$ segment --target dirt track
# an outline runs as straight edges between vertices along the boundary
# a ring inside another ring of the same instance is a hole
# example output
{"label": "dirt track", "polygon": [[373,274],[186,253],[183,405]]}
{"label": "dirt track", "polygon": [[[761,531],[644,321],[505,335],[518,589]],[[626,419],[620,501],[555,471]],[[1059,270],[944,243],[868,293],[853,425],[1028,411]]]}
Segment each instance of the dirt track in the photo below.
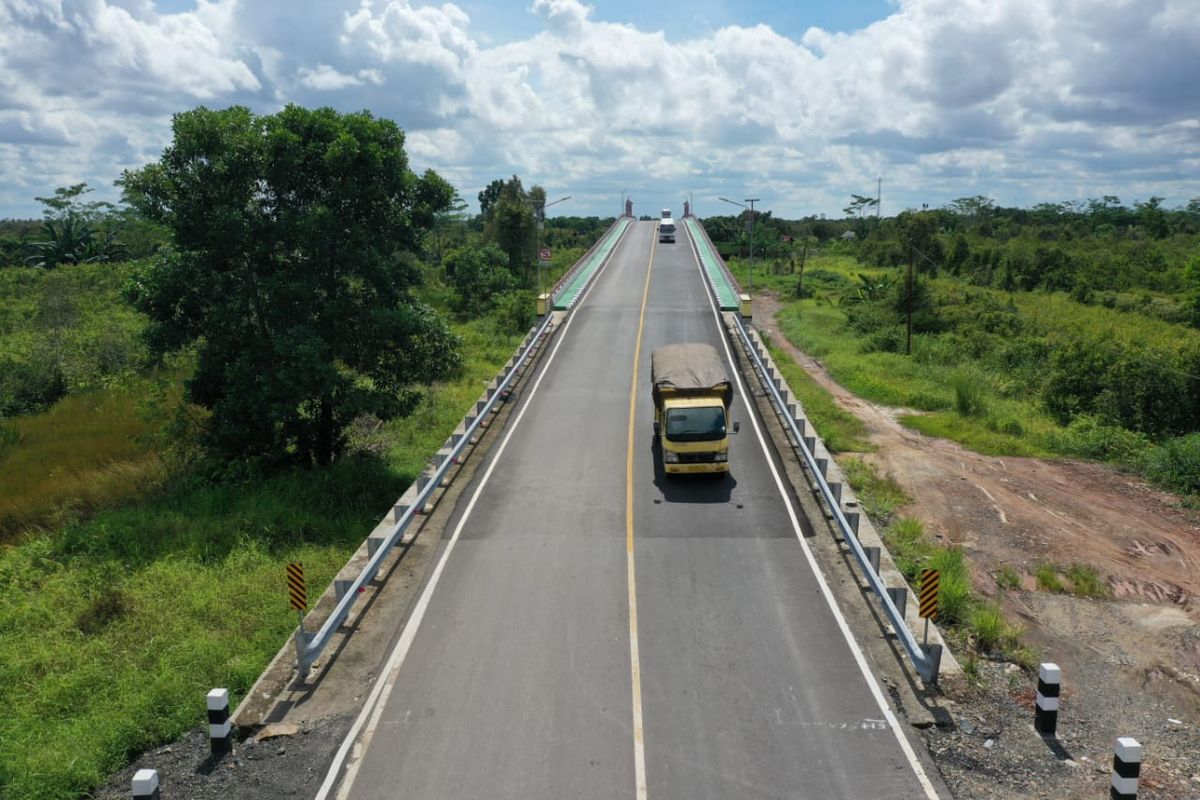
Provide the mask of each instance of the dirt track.
{"label": "dirt track", "polygon": [[[1102,744],[1106,719],[1126,730],[1164,723],[1165,719],[1129,719],[1140,699],[1152,700],[1164,711],[1155,715],[1179,720],[1194,731],[1200,726],[1200,513],[1179,506],[1178,498],[1107,466],[1082,462],[981,456],[947,440],[929,438],[902,426],[896,418],[907,411],[870,404],[833,382],[821,363],[792,347],[774,322],[780,304],[770,296],[755,299],[755,321],[846,409],[864,422],[876,451],[863,457],[897,480],[914,501],[898,513],[917,517],[942,541],[962,546],[969,556],[978,590],[990,596],[998,592],[993,576],[1000,565],[1010,565],[1022,575],[1022,590],[1003,593],[1003,607],[1027,629],[1026,641],[1038,648],[1044,660],[1059,662],[1074,702],[1098,721],[1096,734]],[[1095,601],[1038,590],[1032,572],[1038,562],[1050,562],[1065,568],[1077,562],[1093,567],[1112,590],[1113,600]],[[1158,797],[1200,797],[1200,753],[1193,750],[1176,765],[1182,782]],[[1064,699],[1064,718],[1071,705]]]}

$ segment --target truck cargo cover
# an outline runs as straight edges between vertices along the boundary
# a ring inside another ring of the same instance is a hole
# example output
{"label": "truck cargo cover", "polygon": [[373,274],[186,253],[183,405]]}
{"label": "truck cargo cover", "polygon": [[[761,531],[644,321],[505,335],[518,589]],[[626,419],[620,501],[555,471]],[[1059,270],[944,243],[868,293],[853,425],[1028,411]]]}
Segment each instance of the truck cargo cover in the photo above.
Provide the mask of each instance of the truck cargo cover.
{"label": "truck cargo cover", "polygon": [[653,351],[651,357],[651,379],[655,404],[660,402],[662,389],[673,389],[682,394],[700,394],[711,392],[720,395],[725,406],[730,406],[733,394],[732,385],[720,356],[713,346],[702,343],[682,343],[661,347]]}

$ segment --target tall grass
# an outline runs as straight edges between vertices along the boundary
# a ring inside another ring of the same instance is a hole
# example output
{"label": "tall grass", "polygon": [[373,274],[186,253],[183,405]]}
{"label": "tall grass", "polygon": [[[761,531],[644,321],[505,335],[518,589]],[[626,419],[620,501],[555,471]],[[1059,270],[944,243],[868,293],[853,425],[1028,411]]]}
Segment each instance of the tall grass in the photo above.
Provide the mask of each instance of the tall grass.
{"label": "tall grass", "polygon": [[1058,567],[1052,563],[1043,561],[1035,565],[1034,570],[1034,575],[1038,588],[1048,591],[1057,593],[1065,590],[1060,576]]}
{"label": "tall grass", "polygon": [[963,550],[957,547],[934,548],[927,562],[928,567],[939,571],[938,619],[951,624],[967,622],[972,606],[971,581]]}
{"label": "tall grass", "polygon": [[1079,596],[1100,599],[1109,597],[1111,593],[1107,585],[1097,572],[1095,568],[1089,565],[1077,562],[1071,565],[1066,571],[1066,576],[1070,582],[1072,593]]}
{"label": "tall grass", "polygon": [[984,415],[987,409],[985,391],[978,378],[963,371],[956,371],[949,377],[949,383],[954,395],[954,403],[956,412],[962,417],[980,417]]}
{"label": "tall grass", "polygon": [[46,412],[14,418],[0,425],[0,463],[0,542],[9,541],[26,530],[55,526],[152,491],[164,481],[165,469],[161,459],[147,448],[143,438],[157,428],[139,412],[135,395],[127,390],[106,389],[65,398]]}

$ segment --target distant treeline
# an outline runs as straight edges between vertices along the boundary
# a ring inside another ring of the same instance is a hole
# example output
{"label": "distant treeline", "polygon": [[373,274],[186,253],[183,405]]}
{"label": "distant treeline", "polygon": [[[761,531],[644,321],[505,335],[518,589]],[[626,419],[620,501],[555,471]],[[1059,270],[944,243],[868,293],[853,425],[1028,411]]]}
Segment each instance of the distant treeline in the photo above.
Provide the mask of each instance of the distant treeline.
{"label": "distant treeline", "polygon": [[[911,258],[922,273],[950,273],[974,284],[1012,291],[1040,289],[1070,291],[1087,300],[1092,292],[1148,291],[1174,293],[1194,289],[1187,268],[1200,240],[1200,197],[1180,208],[1166,209],[1158,197],[1126,207],[1116,196],[1079,202],[1042,203],[1029,208],[1001,208],[985,197],[960,198],[944,208],[902,212],[898,216],[879,219],[867,212],[837,220],[808,217],[798,220],[777,219],[769,211],[755,214],[754,256],[771,263],[797,260],[803,242],[857,256],[864,264],[883,267],[906,265]],[[748,211],[737,217],[706,217],[704,225],[725,255],[749,255]],[[846,212],[865,211],[852,205]]]}

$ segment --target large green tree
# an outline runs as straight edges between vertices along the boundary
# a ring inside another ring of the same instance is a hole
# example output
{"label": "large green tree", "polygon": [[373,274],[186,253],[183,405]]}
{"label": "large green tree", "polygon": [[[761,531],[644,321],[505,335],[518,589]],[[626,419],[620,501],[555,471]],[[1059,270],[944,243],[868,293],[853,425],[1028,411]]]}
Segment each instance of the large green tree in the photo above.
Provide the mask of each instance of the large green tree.
{"label": "large green tree", "polygon": [[408,167],[403,132],[393,123],[368,114],[289,106],[276,114],[258,117],[242,106],[216,111],[201,107],[174,117],[172,142],[158,161],[122,177],[127,202],[173,231],[176,247],[135,277],[127,292],[135,305],[149,316],[148,341],[157,354],[195,346],[198,366],[187,384],[188,399],[212,411],[207,430],[210,445],[223,455],[327,465],[344,449],[346,426],[364,412],[387,418],[410,413],[420,396],[413,387],[443,377],[459,367],[456,340],[443,321],[409,293],[421,278],[413,256],[421,235],[453,200],[453,189],[434,172],[417,176]]}

